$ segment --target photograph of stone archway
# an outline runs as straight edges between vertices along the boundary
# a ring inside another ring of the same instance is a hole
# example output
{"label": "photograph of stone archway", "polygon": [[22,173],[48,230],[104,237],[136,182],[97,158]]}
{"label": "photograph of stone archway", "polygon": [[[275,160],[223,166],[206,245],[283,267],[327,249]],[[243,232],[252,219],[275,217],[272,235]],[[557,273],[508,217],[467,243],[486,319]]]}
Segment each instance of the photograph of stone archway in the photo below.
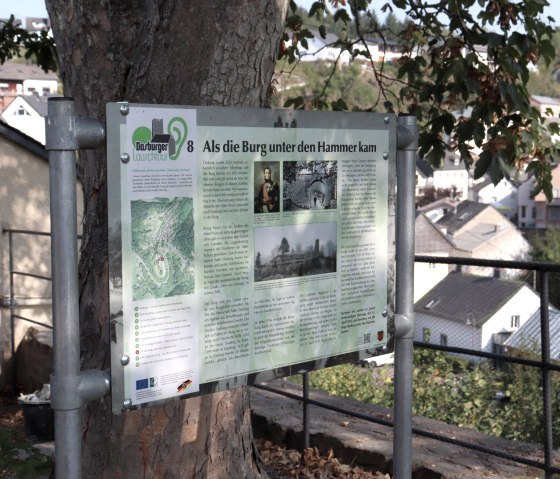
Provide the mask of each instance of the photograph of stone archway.
{"label": "photograph of stone archway", "polygon": [[283,166],[283,211],[287,212],[291,211],[295,212],[303,210],[321,210],[336,209],[337,205],[337,161],[284,161]]}

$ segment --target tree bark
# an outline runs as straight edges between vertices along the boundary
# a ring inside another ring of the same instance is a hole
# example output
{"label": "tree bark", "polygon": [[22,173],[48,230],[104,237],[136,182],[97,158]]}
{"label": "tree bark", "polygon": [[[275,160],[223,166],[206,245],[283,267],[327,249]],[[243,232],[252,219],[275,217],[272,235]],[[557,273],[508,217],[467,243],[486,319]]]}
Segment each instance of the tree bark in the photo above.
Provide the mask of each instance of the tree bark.
{"label": "tree bark", "polygon": [[[46,0],[58,52],[61,77],[66,95],[74,98],[79,115],[104,120],[106,102],[125,101],[140,103],[187,105],[265,106],[287,8],[287,0],[215,0],[204,2],[182,0],[136,1],[110,0]],[[85,407],[83,422],[83,478],[249,478],[261,475],[253,456],[249,405],[246,390],[239,388],[234,390],[134,411],[118,416],[112,413],[109,396]],[[79,167],[84,193],[84,223],[80,267],[80,317],[83,369],[110,367],[107,222],[106,155],[103,149],[81,152]]]}

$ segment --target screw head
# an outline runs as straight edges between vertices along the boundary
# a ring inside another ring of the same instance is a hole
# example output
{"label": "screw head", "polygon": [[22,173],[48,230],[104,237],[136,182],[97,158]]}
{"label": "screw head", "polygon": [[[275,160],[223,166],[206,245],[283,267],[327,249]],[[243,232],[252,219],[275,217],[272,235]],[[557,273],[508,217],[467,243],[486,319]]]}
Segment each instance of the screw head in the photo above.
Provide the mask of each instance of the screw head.
{"label": "screw head", "polygon": [[120,155],[120,158],[121,162],[125,164],[129,162],[130,160],[130,156],[126,153],[124,153]]}
{"label": "screw head", "polygon": [[125,104],[124,104],[120,106],[120,113],[124,116],[128,115],[129,111],[129,106]]}
{"label": "screw head", "polygon": [[384,119],[385,124],[388,124],[390,120],[391,119],[387,116],[385,116]]}
{"label": "screw head", "polygon": [[389,316],[388,315],[388,313],[387,309],[384,309],[382,312],[382,316],[385,317]]}
{"label": "screw head", "polygon": [[387,160],[389,158],[389,154],[388,152],[384,152],[383,155],[383,159]]}
{"label": "screw head", "polygon": [[130,360],[129,356],[125,355],[124,354],[121,358],[121,364],[124,366],[128,365],[130,361]]}
{"label": "screw head", "polygon": [[132,407],[132,403],[131,399],[125,399],[123,402],[123,408],[126,409],[130,409]]}

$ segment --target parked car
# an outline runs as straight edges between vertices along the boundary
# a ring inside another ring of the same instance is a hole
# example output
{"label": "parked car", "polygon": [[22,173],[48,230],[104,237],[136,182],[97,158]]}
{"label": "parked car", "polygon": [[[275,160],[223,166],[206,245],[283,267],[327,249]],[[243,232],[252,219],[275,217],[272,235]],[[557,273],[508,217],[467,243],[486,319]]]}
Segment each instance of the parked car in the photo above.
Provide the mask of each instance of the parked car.
{"label": "parked car", "polygon": [[365,359],[361,361],[362,365],[374,368],[379,366],[390,365],[394,364],[394,352],[390,353],[377,356],[373,356]]}

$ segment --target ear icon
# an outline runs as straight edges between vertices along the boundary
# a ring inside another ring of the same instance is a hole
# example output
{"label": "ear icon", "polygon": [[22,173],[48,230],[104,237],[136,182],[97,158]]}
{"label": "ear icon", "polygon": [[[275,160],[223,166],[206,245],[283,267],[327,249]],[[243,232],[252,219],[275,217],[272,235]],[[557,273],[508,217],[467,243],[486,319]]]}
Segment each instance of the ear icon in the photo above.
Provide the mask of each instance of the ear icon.
{"label": "ear icon", "polygon": [[171,136],[170,140],[169,149],[169,156],[171,160],[176,160],[178,157],[187,137],[188,131],[187,123],[183,118],[179,117],[174,117],[168,122],[167,132]]}

